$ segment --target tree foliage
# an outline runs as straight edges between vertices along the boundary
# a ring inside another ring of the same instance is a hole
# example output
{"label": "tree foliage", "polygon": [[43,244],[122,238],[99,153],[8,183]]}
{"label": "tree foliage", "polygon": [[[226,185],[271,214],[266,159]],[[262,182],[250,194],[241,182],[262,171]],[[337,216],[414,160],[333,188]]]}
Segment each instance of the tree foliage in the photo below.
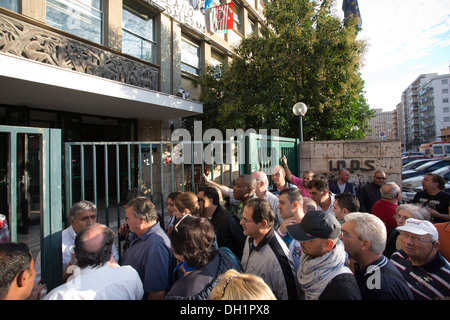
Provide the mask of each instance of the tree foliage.
{"label": "tree foliage", "polygon": [[359,71],[362,65],[362,59],[366,46],[363,41],[356,40],[356,20],[342,21],[332,13],[336,0],[313,1],[305,0],[274,0],[267,4],[265,13],[266,25],[259,33],[243,39],[236,49],[236,55],[230,65],[207,69],[201,77],[202,95],[200,100],[204,103],[204,113],[195,120],[203,120],[203,129],[211,128],[226,129],[279,129],[280,136],[298,137],[299,119],[292,112],[293,105],[298,102],[304,102],[309,108],[303,119],[304,140],[332,140],[364,138],[368,124],[367,120],[372,113],[363,95],[364,84]]}

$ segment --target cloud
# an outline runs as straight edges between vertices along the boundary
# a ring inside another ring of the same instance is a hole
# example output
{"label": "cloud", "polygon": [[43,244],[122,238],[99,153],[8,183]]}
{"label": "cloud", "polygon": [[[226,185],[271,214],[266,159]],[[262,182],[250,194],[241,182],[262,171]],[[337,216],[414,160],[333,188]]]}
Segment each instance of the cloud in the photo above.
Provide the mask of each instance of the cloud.
{"label": "cloud", "polygon": [[445,47],[449,45],[448,33],[450,29],[450,2],[430,0],[425,1],[419,0],[382,0],[376,1],[360,0],[359,4],[363,21],[363,29],[359,36],[370,43],[366,57],[366,65],[364,69],[366,75],[382,72],[407,61],[424,57],[437,47]]}
{"label": "cloud", "polygon": [[[392,111],[401,98],[401,92],[422,73],[448,73],[448,66],[450,62],[449,48],[450,44],[450,1],[434,0],[358,0],[362,19],[362,30],[357,38],[367,40],[369,46],[365,58],[365,66],[361,69],[362,76],[366,83],[365,89],[368,102],[372,108],[381,108]],[[340,0],[338,6],[342,4]]]}

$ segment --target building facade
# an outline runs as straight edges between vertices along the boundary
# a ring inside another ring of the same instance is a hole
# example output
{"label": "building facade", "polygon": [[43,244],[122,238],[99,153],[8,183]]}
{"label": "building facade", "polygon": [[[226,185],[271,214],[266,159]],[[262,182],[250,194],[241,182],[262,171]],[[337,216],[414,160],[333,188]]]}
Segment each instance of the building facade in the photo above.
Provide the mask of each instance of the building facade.
{"label": "building facade", "polygon": [[441,129],[445,129],[450,123],[450,74],[439,75],[435,73],[423,74],[419,76],[403,91],[400,104],[397,108],[397,114],[402,116],[398,122],[399,126],[401,121],[403,122],[402,131],[403,137],[399,134],[404,150],[417,150],[421,144],[436,141],[441,141]]}
{"label": "building facade", "polygon": [[421,138],[421,143],[424,143],[436,141],[443,141],[441,135],[441,130],[447,128],[450,124],[450,104],[449,100],[450,96],[450,74],[439,75],[424,83],[419,94]]}
{"label": "building facade", "polygon": [[177,125],[177,119],[202,112],[202,103],[197,102],[201,89],[195,84],[207,64],[215,65],[228,62],[233,56],[232,47],[246,36],[259,30],[263,17],[264,1],[234,1],[234,27],[226,33],[218,33],[214,31],[211,8],[222,3],[216,0],[206,10],[204,1],[183,0],[0,0],[0,81],[3,93],[0,97],[0,123],[6,125],[37,126],[62,128],[64,141],[96,141],[165,140],[170,139],[170,133]]}
{"label": "building facade", "polygon": [[[264,0],[233,1],[233,27],[222,33],[215,31],[212,8],[227,1],[214,0],[207,9],[204,0],[0,0],[0,125],[9,126],[51,128],[61,129],[63,143],[170,141],[172,132],[183,124],[180,118],[203,113],[203,104],[198,101],[201,89],[197,84],[201,74],[207,65],[227,64],[233,57],[233,47],[244,37],[257,32],[263,23]],[[159,210],[164,210],[167,193],[180,189],[180,185],[193,180],[194,172],[201,172],[200,168],[192,166],[181,169],[172,164],[170,146],[161,144],[118,147],[114,151],[109,147],[74,147],[72,157],[72,178],[76,190],[83,189],[107,202],[118,204],[121,193],[130,186],[138,186],[151,195]],[[21,203],[30,203],[18,213],[27,219],[33,211],[39,217],[41,179],[40,170],[39,137],[20,134],[17,145],[17,178],[20,183]],[[0,203],[7,204],[7,189],[12,156],[9,152],[9,134],[0,134]],[[83,191],[73,195],[73,202],[80,198]],[[101,174],[94,178],[93,166]],[[136,169],[144,164],[146,169]],[[104,180],[104,176],[111,177],[109,181]],[[7,208],[0,208],[2,212],[7,212]],[[61,157],[65,160],[64,148]],[[107,155],[115,158],[106,160]]]}
{"label": "building facade", "polygon": [[369,130],[367,133],[367,140],[387,140],[398,139],[398,136],[396,132],[396,124],[395,119],[396,117],[395,112],[383,112],[382,109],[375,109],[375,113],[373,117],[369,121]]}
{"label": "building facade", "polygon": [[421,137],[420,114],[420,99],[419,95],[421,86],[437,74],[433,73],[434,74],[423,74],[419,76],[402,92],[401,99],[403,114],[404,146],[405,150],[418,150],[422,140]]}

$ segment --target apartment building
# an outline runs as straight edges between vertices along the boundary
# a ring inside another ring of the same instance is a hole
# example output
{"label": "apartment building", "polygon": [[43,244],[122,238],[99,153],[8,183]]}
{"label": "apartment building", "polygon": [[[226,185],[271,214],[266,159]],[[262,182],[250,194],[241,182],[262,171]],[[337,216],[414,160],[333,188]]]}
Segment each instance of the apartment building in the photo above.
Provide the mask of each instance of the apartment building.
{"label": "apartment building", "polygon": [[422,85],[438,74],[433,73],[431,74],[423,74],[417,77],[402,93],[401,98],[401,102],[403,113],[404,146],[405,150],[417,150],[422,142],[421,136],[420,115],[420,93]]}
{"label": "apartment building", "polygon": [[375,109],[375,113],[373,117],[369,121],[369,129],[367,133],[367,140],[378,140],[393,139],[397,139],[398,137],[396,130],[396,116],[393,111],[387,112],[383,112],[382,109]]}
{"label": "apartment building", "polygon": [[439,75],[436,73],[424,74],[417,77],[403,92],[401,98],[401,102],[397,109],[398,115],[402,114],[401,119],[403,122],[402,132],[403,136],[402,141],[405,150],[418,150],[420,144],[441,140],[441,129],[447,128],[450,124],[450,105],[449,101],[450,97],[450,74]]}
{"label": "apartment building", "polygon": [[437,75],[423,84],[419,93],[420,117],[421,139],[421,143],[425,143],[435,141],[441,141],[441,130],[447,128],[450,124],[450,104],[449,100],[450,96],[449,89],[450,91],[450,74],[446,74],[444,75]]}

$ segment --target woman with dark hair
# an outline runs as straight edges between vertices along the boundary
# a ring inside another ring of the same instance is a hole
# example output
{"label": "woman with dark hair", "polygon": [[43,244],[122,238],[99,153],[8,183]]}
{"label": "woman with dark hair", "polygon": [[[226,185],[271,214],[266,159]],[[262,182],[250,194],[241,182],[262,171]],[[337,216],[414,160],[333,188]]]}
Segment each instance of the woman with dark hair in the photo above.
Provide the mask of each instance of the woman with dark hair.
{"label": "woman with dark hair", "polygon": [[218,250],[214,245],[215,236],[213,227],[207,219],[186,214],[177,223],[174,227],[170,235],[171,244],[172,250],[179,263],[174,271],[174,275],[182,274],[182,277],[176,280],[170,291],[166,295],[165,299],[172,300],[204,300],[208,299],[212,289],[217,282],[219,275],[230,269],[236,269],[240,272],[240,264],[234,255],[229,251]]}
{"label": "woman with dark hair", "polygon": [[173,228],[174,222],[176,219],[174,212],[175,205],[174,202],[177,196],[181,195],[183,193],[179,191],[175,191],[170,193],[167,198],[167,209],[170,219],[165,227],[165,231],[169,234]]}

